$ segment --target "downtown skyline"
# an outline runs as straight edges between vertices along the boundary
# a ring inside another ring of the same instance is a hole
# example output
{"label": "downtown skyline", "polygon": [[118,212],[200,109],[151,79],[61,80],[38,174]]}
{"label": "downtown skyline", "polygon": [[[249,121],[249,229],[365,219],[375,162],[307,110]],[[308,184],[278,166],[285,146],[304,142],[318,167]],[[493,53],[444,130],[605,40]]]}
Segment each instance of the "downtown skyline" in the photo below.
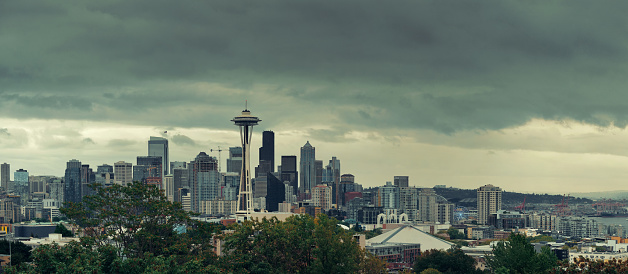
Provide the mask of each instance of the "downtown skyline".
{"label": "downtown skyline", "polygon": [[184,3],[176,6],[167,1],[87,3],[72,1],[41,3],[8,0],[0,4],[0,109],[0,162],[11,163],[11,173],[23,167],[32,175],[62,175],[67,161],[74,158],[94,166],[122,161],[135,163],[135,156],[146,154],[146,142],[150,136],[164,136],[170,140],[170,161],[191,161],[201,150],[217,158],[211,149],[223,148],[222,164],[224,168],[228,147],[239,146],[239,130],[229,121],[244,109],[244,102],[263,122],[253,130],[251,166],[256,166],[262,130],[275,131],[275,161],[283,155],[297,155],[308,140],[316,149],[317,159],[327,162],[333,155],[342,160],[342,172],[354,174],[357,182],[365,187],[382,186],[396,175],[410,175],[410,185],[426,187],[441,185],[471,189],[490,183],[507,191],[553,193],[628,190],[624,182],[628,171],[628,94],[626,32],[628,3],[616,1],[603,5],[582,1],[552,3],[420,1],[401,1],[391,6],[375,1],[341,1],[293,2],[289,1]]}

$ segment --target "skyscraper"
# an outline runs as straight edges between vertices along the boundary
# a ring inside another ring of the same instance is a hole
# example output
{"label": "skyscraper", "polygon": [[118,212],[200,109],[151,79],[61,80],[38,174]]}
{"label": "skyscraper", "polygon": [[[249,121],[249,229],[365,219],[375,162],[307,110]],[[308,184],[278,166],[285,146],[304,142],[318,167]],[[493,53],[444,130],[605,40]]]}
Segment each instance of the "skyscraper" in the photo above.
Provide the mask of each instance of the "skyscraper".
{"label": "skyscraper", "polygon": [[262,146],[259,150],[259,161],[267,161],[270,165],[270,172],[275,172],[275,150],[274,131],[263,131],[262,136]]}
{"label": "skyscraper", "polygon": [[188,168],[176,168],[171,170],[173,174],[174,201],[177,202],[182,202],[181,199],[181,190],[184,188],[189,189],[189,182],[188,180],[190,172],[189,172]]}
{"label": "skyscraper", "polygon": [[292,155],[288,156],[282,156],[281,161],[282,165],[281,166],[281,181],[288,181],[289,185],[293,187],[293,194],[296,195],[298,190],[298,181],[297,160],[297,156]]}
{"label": "skyscraper", "polygon": [[250,143],[252,135],[252,127],[258,124],[261,120],[257,117],[251,116],[250,111],[245,107],[240,116],[235,117],[232,121],[240,128],[240,134],[243,152],[242,157],[243,158],[239,192],[238,193],[238,200],[237,213],[241,215],[245,214],[247,218],[253,209],[252,201],[253,195],[251,183],[250,164]]}
{"label": "skyscraper", "polygon": [[0,187],[1,187],[6,191],[8,191],[8,186],[10,179],[10,164],[4,163],[0,165]]}
{"label": "skyscraper", "polygon": [[27,203],[29,195],[29,175],[28,171],[23,169],[18,170],[14,172],[15,191],[21,198],[21,204],[24,205]]}
{"label": "skyscraper", "polygon": [[132,163],[128,163],[123,161],[117,161],[119,162],[114,163],[114,172],[115,178],[114,183],[122,185],[126,185],[132,182],[133,177],[132,172]]}
{"label": "skyscraper", "polygon": [[151,136],[148,142],[148,156],[160,156],[162,160],[161,166],[162,168],[161,177],[170,173],[168,168],[170,163],[169,160],[169,152],[168,141],[166,138]]}
{"label": "skyscraper", "polygon": [[499,210],[501,210],[502,202],[502,189],[498,187],[488,184],[477,189],[477,198],[478,220],[478,224],[484,225],[488,223],[488,218],[490,214],[495,213]]}
{"label": "skyscraper", "polygon": [[332,199],[332,203],[337,204],[339,200],[339,193],[338,188],[339,190],[340,176],[340,160],[334,156],[329,162],[328,166],[326,168],[326,173],[325,177],[327,178],[328,185],[332,186],[333,190],[331,191],[333,192]]}
{"label": "skyscraper", "polygon": [[278,178],[274,174],[269,172],[266,177],[267,178],[266,191],[267,195],[265,196],[266,204],[266,209],[270,212],[275,212],[279,210],[279,204],[286,200],[285,194],[286,195],[284,183]]}
{"label": "skyscraper", "polygon": [[220,175],[218,171],[218,163],[215,157],[211,157],[204,152],[200,152],[194,160],[193,171],[192,200],[192,210],[195,212],[200,212],[201,205],[200,204],[205,201],[218,199],[220,191]]}
{"label": "skyscraper", "polygon": [[309,191],[316,183],[315,151],[315,147],[311,146],[308,140],[305,145],[301,147],[300,164],[300,186],[301,192]]}
{"label": "skyscraper", "polygon": [[81,166],[81,197],[88,196],[86,195],[91,195],[94,193],[94,189],[91,186],[92,183],[95,182],[95,175],[93,171],[89,166],[88,164],[84,164],[82,165]]}
{"label": "skyscraper", "polygon": [[227,172],[235,172],[239,173],[241,172],[242,164],[242,147],[230,147],[229,150],[229,157],[227,160]]}
{"label": "skyscraper", "polygon": [[75,159],[73,159],[67,162],[65,173],[64,196],[64,202],[70,202],[79,203],[82,201],[81,182],[81,170],[82,166],[81,162]]}
{"label": "skyscraper", "polygon": [[314,185],[318,185],[322,184],[323,172],[323,161],[321,160],[315,160],[315,173],[316,178],[315,183]]}

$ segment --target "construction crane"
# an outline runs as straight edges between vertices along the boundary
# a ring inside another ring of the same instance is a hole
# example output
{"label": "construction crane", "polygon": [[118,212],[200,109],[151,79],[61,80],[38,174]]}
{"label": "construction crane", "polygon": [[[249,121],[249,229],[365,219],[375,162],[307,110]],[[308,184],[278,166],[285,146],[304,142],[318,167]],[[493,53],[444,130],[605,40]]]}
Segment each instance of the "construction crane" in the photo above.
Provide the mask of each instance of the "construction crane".
{"label": "construction crane", "polygon": [[151,170],[159,168],[160,172],[161,171],[161,167],[155,166],[153,166],[146,169],[147,175],[146,179],[145,177],[146,183],[147,184],[151,185],[155,185],[160,189],[161,189],[162,181],[161,176],[158,177],[150,176],[151,174]]}
{"label": "construction crane", "polygon": [[524,196],[524,199],[522,204],[516,207],[515,206],[515,210],[519,210],[522,213],[524,213],[525,210],[526,196]]}
{"label": "construction crane", "polygon": [[221,171],[221,152],[223,151],[220,147],[219,145],[217,149],[210,149],[210,152],[218,151],[218,170],[220,174]]}
{"label": "construction crane", "polygon": [[560,217],[568,216],[571,214],[570,209],[568,205],[568,202],[570,195],[563,195],[563,198],[561,204],[554,205],[556,208]]}

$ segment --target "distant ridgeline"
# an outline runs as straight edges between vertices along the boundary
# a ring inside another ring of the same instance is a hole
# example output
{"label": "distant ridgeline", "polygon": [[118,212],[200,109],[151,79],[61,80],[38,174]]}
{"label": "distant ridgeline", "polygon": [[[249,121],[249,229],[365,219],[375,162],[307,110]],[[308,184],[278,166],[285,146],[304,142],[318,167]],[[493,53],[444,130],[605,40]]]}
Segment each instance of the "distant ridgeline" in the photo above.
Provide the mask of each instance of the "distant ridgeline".
{"label": "distant ridgeline", "polygon": [[[522,203],[525,197],[527,204],[560,204],[563,200],[563,195],[537,194],[527,194],[512,192],[503,191],[502,202],[504,204],[518,204]],[[464,199],[477,199],[477,190],[475,189],[440,188],[434,188],[437,194],[442,196],[452,203],[457,203]],[[569,197],[568,204],[580,204],[593,203],[592,199]]]}

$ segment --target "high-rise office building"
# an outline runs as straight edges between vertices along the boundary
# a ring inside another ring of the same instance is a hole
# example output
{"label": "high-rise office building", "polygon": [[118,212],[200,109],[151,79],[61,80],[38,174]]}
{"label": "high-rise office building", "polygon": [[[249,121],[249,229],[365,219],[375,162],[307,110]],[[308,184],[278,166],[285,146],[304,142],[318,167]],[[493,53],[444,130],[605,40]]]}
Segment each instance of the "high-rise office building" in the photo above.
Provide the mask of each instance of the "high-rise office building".
{"label": "high-rise office building", "polygon": [[67,162],[65,173],[64,192],[64,202],[70,202],[79,203],[82,201],[81,178],[81,174],[82,166],[81,162],[75,159],[73,159]]}
{"label": "high-rise office building", "polygon": [[267,193],[265,197],[266,203],[266,210],[270,212],[275,212],[279,210],[279,204],[284,202],[286,199],[285,186],[283,182],[278,178],[279,173],[272,173],[268,172],[266,177],[267,181],[266,188],[267,186],[266,193]]}
{"label": "high-rise office building", "polygon": [[54,179],[49,183],[50,193],[50,198],[56,200],[61,206],[64,202],[64,184],[62,180],[60,179]]}
{"label": "high-rise office building", "polygon": [[477,200],[478,220],[478,224],[483,225],[487,225],[489,215],[495,213],[499,210],[501,210],[502,204],[502,189],[498,187],[488,184],[477,189]]}
{"label": "high-rise office building", "polygon": [[119,161],[115,163],[114,164],[114,176],[115,176],[114,180],[115,184],[126,185],[132,182],[133,178],[132,170],[132,163],[128,163],[123,161]]}
{"label": "high-rise office building", "polygon": [[25,206],[27,202],[29,197],[29,175],[28,171],[23,169],[20,169],[16,171],[15,170],[14,175],[15,193],[17,193],[21,198],[21,204]]}
{"label": "high-rise office building", "polygon": [[81,193],[82,197],[89,195],[93,195],[95,193],[95,189],[93,189],[91,184],[95,182],[95,175],[92,169],[90,168],[88,164],[83,164],[81,167]]}
{"label": "high-rise office building", "polygon": [[289,185],[293,187],[294,194],[296,195],[298,190],[298,181],[297,160],[297,156],[292,155],[288,156],[282,156],[281,161],[282,165],[281,166],[281,175],[280,181],[288,181]]}
{"label": "high-rise office building", "polygon": [[323,172],[323,161],[321,160],[315,160],[315,177],[316,175],[315,184],[313,185],[318,185],[322,184]]}
{"label": "high-rise office building", "polygon": [[239,182],[240,178],[240,176],[239,172],[228,172],[224,174],[223,179],[222,198],[225,200],[237,200]]}
{"label": "high-rise office building", "polygon": [[227,166],[227,172],[235,172],[239,174],[241,172],[242,164],[242,147],[230,147],[229,150],[229,157],[226,162]]}
{"label": "high-rise office building", "polygon": [[337,204],[340,196],[338,191],[340,182],[340,160],[333,156],[329,163],[323,171],[322,182],[332,187],[332,203]]}
{"label": "high-rise office building", "polygon": [[394,176],[394,185],[400,187],[409,187],[409,176]]}
{"label": "high-rise office building", "polygon": [[173,181],[174,201],[177,202],[183,202],[180,200],[181,196],[181,189],[185,188],[189,190],[189,172],[188,168],[175,168],[171,170],[173,174]]}
{"label": "high-rise office building", "polygon": [[350,174],[342,174],[341,177],[339,187],[339,201],[338,205],[346,205],[346,203],[345,194],[351,192],[356,192],[356,188],[355,179],[354,175]]}
{"label": "high-rise office building", "polygon": [[266,197],[267,191],[267,176],[271,171],[271,165],[269,161],[265,160],[261,160],[258,165],[255,169],[255,179],[253,189],[254,189],[254,193],[253,197],[255,198]]}
{"label": "high-rise office building", "polygon": [[148,156],[156,156],[161,157],[162,162],[161,164],[162,170],[160,178],[164,176],[169,174],[169,170],[168,168],[170,163],[169,160],[169,152],[168,141],[166,138],[151,136],[148,142]]}
{"label": "high-rise office building", "polygon": [[4,163],[0,165],[0,188],[1,186],[3,190],[8,191],[8,185],[10,181],[10,164]]}
{"label": "high-rise office building", "polygon": [[259,150],[259,158],[260,162],[264,160],[270,163],[270,172],[275,172],[275,136],[273,131],[263,131],[262,136],[262,146]]}
{"label": "high-rise office building", "polygon": [[300,164],[300,186],[301,192],[305,192],[306,190],[310,190],[316,183],[315,148],[307,141],[305,145],[301,147]]}
{"label": "high-rise office building", "polygon": [[220,187],[220,175],[218,171],[218,163],[215,157],[211,157],[204,152],[200,152],[195,159],[192,167],[193,169],[192,202],[192,210],[195,212],[200,212],[200,204],[204,201],[219,199]]}

